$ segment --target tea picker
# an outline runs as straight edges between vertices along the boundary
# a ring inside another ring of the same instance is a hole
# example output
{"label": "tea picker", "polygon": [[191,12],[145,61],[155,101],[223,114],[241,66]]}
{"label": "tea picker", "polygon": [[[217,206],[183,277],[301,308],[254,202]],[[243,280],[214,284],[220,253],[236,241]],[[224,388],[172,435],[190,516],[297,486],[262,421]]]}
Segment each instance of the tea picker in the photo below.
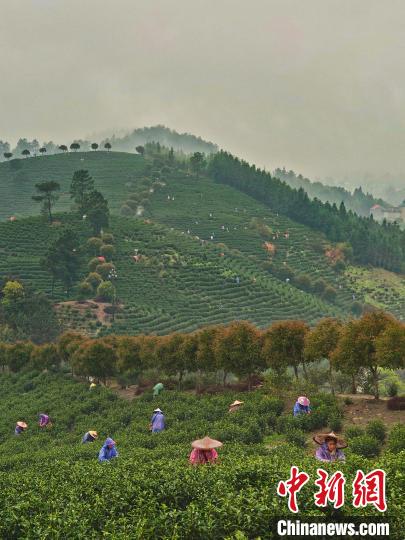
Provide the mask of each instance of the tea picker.
{"label": "tea picker", "polygon": [[15,431],[15,435],[19,435],[23,433],[28,427],[28,426],[25,422],[21,421],[18,421],[16,424]]}
{"label": "tea picker", "polygon": [[153,412],[150,425],[150,431],[153,433],[158,433],[164,431],[165,427],[166,427],[165,422],[165,417],[163,413],[160,408],[156,408]]}
{"label": "tea picker", "polygon": [[305,396],[301,396],[299,397],[298,397],[296,402],[294,406],[293,413],[294,416],[297,416],[301,414],[310,414],[311,411],[310,406],[310,400]]}
{"label": "tea picker", "polygon": [[222,446],[222,442],[210,438],[207,436],[202,439],[193,441],[192,446],[193,450],[190,454],[189,459],[190,464],[194,465],[207,464],[212,464],[216,462],[218,458],[218,454],[215,449]]}
{"label": "tea picker", "polygon": [[90,431],[86,432],[82,439],[82,444],[94,442],[98,437],[98,433],[95,431]]}
{"label": "tea picker", "polygon": [[114,458],[118,457],[118,452],[116,448],[116,442],[111,438],[107,438],[104,444],[100,450],[98,458],[99,462],[103,462],[112,460]]}
{"label": "tea picker", "polygon": [[157,397],[164,389],[164,385],[161,383],[157,383],[153,388],[153,397]]}

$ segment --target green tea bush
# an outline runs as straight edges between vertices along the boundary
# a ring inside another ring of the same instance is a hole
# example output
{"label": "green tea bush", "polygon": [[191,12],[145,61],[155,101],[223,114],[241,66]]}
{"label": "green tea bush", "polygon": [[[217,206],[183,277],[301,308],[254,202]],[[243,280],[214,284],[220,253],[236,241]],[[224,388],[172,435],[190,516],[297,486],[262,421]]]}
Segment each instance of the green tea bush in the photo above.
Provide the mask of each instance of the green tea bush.
{"label": "green tea bush", "polygon": [[405,450],[405,424],[398,423],[391,430],[388,437],[388,447],[390,451],[394,453],[398,453]]}
{"label": "green tea bush", "polygon": [[398,383],[394,381],[391,381],[386,384],[386,390],[388,397],[393,398],[391,397],[396,397],[398,394]]}
{"label": "green tea bush", "polygon": [[350,444],[350,450],[355,453],[366,458],[374,457],[379,455],[380,451],[380,445],[378,440],[374,437],[370,435],[366,434],[351,439]]}
{"label": "green tea bush", "polygon": [[[150,391],[131,402],[120,399],[108,389],[99,385],[91,392],[86,384],[75,381],[70,374],[25,373],[0,375],[0,439],[3,445],[0,459],[2,503],[0,509],[0,538],[63,538],[69,540],[80,538],[179,538],[199,540],[236,537],[238,531],[247,538],[269,538],[269,521],[288,513],[286,501],[275,493],[278,482],[289,477],[291,464],[295,464],[315,479],[319,463],[302,449],[305,435],[294,427],[285,434],[291,441],[269,449],[260,441],[268,428],[266,415],[276,415],[276,404],[269,405],[273,400],[260,391],[241,395],[233,392],[208,396],[198,396],[185,392],[166,391],[155,399]],[[387,517],[391,523],[390,539],[402,538],[395,528],[402,518],[403,511],[398,496],[402,488],[403,455],[388,454],[372,462],[348,451],[346,463],[339,464],[349,487],[358,469],[366,471],[379,467],[386,471],[389,481],[387,485]],[[223,440],[224,446],[219,449],[220,465],[190,468],[187,461],[192,440],[208,435]],[[314,505],[312,481],[301,490],[298,498],[301,515],[306,516],[324,516],[323,511]],[[97,452],[108,434],[117,441],[119,459],[107,464],[97,463]],[[167,421],[167,431],[153,435],[147,429],[153,409],[158,406],[163,410]],[[50,413],[53,423],[52,429],[41,431],[36,424],[38,412]],[[80,443],[82,435],[91,428],[100,432],[97,442],[84,445]],[[18,418],[30,424],[27,433],[14,437],[14,423]],[[228,406],[236,398],[246,402],[237,413],[228,414]],[[356,511],[359,516],[376,516],[376,511],[369,507]],[[353,515],[353,509],[349,501],[341,510],[344,516]],[[28,393],[23,390],[29,381],[34,385]]]}
{"label": "green tea bush", "polygon": [[337,432],[341,431],[342,427],[342,419],[338,416],[330,416],[328,422],[329,426],[332,431]]}
{"label": "green tea bush", "polygon": [[347,439],[352,439],[364,435],[364,430],[362,427],[353,425],[351,426],[346,427],[344,432]]}
{"label": "green tea bush", "polygon": [[366,429],[366,434],[367,434],[374,437],[382,444],[383,444],[386,438],[386,427],[383,421],[378,419],[371,421],[367,424]]}
{"label": "green tea bush", "polygon": [[287,442],[296,446],[303,448],[306,446],[306,438],[305,434],[302,430],[298,429],[288,429],[285,433],[285,437]]}

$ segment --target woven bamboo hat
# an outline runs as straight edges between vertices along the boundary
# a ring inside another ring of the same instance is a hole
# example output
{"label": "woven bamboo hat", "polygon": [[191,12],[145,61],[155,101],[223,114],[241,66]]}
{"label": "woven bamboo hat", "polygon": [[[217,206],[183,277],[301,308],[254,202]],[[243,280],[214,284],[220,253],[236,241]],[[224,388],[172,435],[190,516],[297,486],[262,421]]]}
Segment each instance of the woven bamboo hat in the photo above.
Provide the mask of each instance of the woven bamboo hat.
{"label": "woven bamboo hat", "polygon": [[193,441],[191,445],[194,448],[202,450],[208,450],[220,447],[223,445],[220,441],[212,439],[207,436],[202,439]]}
{"label": "woven bamboo hat", "polygon": [[300,405],[305,406],[309,406],[310,402],[310,400],[305,396],[299,396],[297,400]]}
{"label": "woven bamboo hat", "polygon": [[241,401],[235,400],[231,405],[230,403],[230,407],[238,406],[244,403],[245,402]]}
{"label": "woven bamboo hat", "polygon": [[24,429],[26,429],[28,426],[25,422],[21,421],[18,421],[16,425]]}
{"label": "woven bamboo hat", "polygon": [[98,438],[98,433],[95,431],[89,431],[89,434],[94,438]]}
{"label": "woven bamboo hat", "polygon": [[341,438],[340,438],[332,431],[330,431],[332,432],[319,434],[313,437],[314,442],[315,442],[320,445],[321,445],[328,439],[334,439],[336,442],[337,448],[344,448],[348,446],[345,440]]}

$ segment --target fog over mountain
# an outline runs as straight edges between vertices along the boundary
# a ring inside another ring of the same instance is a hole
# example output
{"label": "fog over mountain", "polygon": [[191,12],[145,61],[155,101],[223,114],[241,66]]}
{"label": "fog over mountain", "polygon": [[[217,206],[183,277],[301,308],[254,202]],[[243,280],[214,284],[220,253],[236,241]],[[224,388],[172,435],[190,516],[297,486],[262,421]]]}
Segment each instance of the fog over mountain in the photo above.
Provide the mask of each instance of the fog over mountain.
{"label": "fog over mountain", "polygon": [[403,54],[405,3],[393,0],[388,5],[378,0],[284,0],[256,0],[249,2],[238,0],[178,0],[171,2],[164,0],[117,0],[112,11],[111,2],[90,0],[28,0],[3,4],[0,21],[0,65],[2,76],[0,88],[0,138],[14,144],[20,136],[61,143],[98,134],[107,135],[144,126],[163,124],[180,132],[193,133],[269,169],[285,166],[314,179],[330,177],[358,186],[367,173],[377,178],[390,174],[394,185],[400,187],[405,177],[405,119]]}

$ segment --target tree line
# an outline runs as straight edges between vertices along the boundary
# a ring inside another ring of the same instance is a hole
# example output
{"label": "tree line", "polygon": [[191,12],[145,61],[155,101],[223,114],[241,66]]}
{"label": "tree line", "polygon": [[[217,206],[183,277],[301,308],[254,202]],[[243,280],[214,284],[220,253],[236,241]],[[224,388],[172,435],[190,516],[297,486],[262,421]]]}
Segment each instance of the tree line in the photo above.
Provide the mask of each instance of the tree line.
{"label": "tree line", "polygon": [[[40,146],[37,140],[29,141],[26,139],[20,139],[17,144],[16,148],[11,152],[8,143],[4,143],[0,140],[0,150],[1,154],[6,160],[10,160],[13,156],[17,157],[21,155],[28,159],[31,155],[36,156],[37,154],[44,155],[48,153],[53,154],[60,152],[66,153],[70,150],[76,152],[82,148],[85,151],[91,150],[96,151],[99,147],[99,143],[91,143],[87,141],[75,141],[71,143],[69,147],[66,144],[56,145],[52,142],[46,143],[42,146]],[[112,150],[112,146],[109,142],[103,143],[103,148],[107,151]]]}
{"label": "tree line", "polygon": [[290,186],[296,189],[303,188],[311,198],[317,198],[324,202],[328,201],[329,203],[339,205],[342,201],[348,210],[351,210],[361,216],[369,216],[371,207],[376,204],[384,206],[389,206],[389,204],[380,198],[375,198],[371,193],[364,193],[362,187],[355,188],[353,193],[340,186],[336,186],[326,185],[318,181],[312,181],[291,170],[276,168],[273,173],[273,176],[285,182]]}
{"label": "tree line", "polygon": [[186,373],[205,374],[222,373],[224,385],[230,373],[249,382],[249,387],[253,376],[270,368],[277,377],[282,377],[287,368],[292,368],[297,378],[301,369],[305,378],[308,365],[325,359],[329,362],[330,382],[333,391],[333,374],[337,371],[350,375],[356,391],[356,380],[363,369],[371,375],[375,398],[379,398],[378,373],[379,368],[397,369],[405,367],[405,325],[385,313],[376,311],[365,314],[361,318],[345,323],[339,320],[330,318],[322,320],[312,329],[304,321],[280,321],[263,330],[245,321],[236,321],[226,326],[220,325],[203,328],[191,334],[174,333],[164,336],[149,335],[127,336],[110,335],[102,338],[91,339],[73,332],[63,333],[56,342],[36,345],[30,342],[18,342],[14,344],[0,343],[0,365],[15,373],[25,369],[57,369],[63,364],[69,365],[75,375],[95,378],[105,383],[108,378],[124,375],[130,376],[133,381],[148,369],[157,369],[163,375],[176,377],[180,386]]}
{"label": "tree line", "polygon": [[113,135],[104,139],[99,143],[94,142],[84,139],[75,139],[70,146],[63,144],[57,144],[52,141],[43,142],[42,144],[36,139],[30,140],[26,138],[20,138],[13,149],[8,141],[0,140],[0,161],[4,158],[9,159],[23,155],[25,157],[32,155],[54,154],[60,151],[67,152],[69,148],[73,151],[81,150],[85,151],[96,150],[99,148],[103,148],[108,151],[114,147],[116,151],[131,152],[137,146],[144,146],[149,143],[158,143],[169,148],[172,147],[176,152],[188,154],[196,152],[210,154],[218,151],[218,146],[201,138],[188,133],[179,133],[159,124],[158,126],[139,128],[134,130],[126,135],[120,136]]}
{"label": "tree line", "polygon": [[378,223],[373,220],[372,216],[368,218],[361,217],[351,211],[347,211],[343,202],[338,206],[315,199],[311,200],[307,193],[302,189],[293,189],[284,182],[272,176],[268,173],[224,151],[220,151],[211,158],[208,169],[209,173],[216,181],[227,184],[244,192],[268,206],[274,211],[279,212],[298,222],[323,232],[327,238],[334,242],[348,242],[353,249],[353,260],[358,263],[382,267],[397,272],[405,271],[405,234],[396,223]]}

